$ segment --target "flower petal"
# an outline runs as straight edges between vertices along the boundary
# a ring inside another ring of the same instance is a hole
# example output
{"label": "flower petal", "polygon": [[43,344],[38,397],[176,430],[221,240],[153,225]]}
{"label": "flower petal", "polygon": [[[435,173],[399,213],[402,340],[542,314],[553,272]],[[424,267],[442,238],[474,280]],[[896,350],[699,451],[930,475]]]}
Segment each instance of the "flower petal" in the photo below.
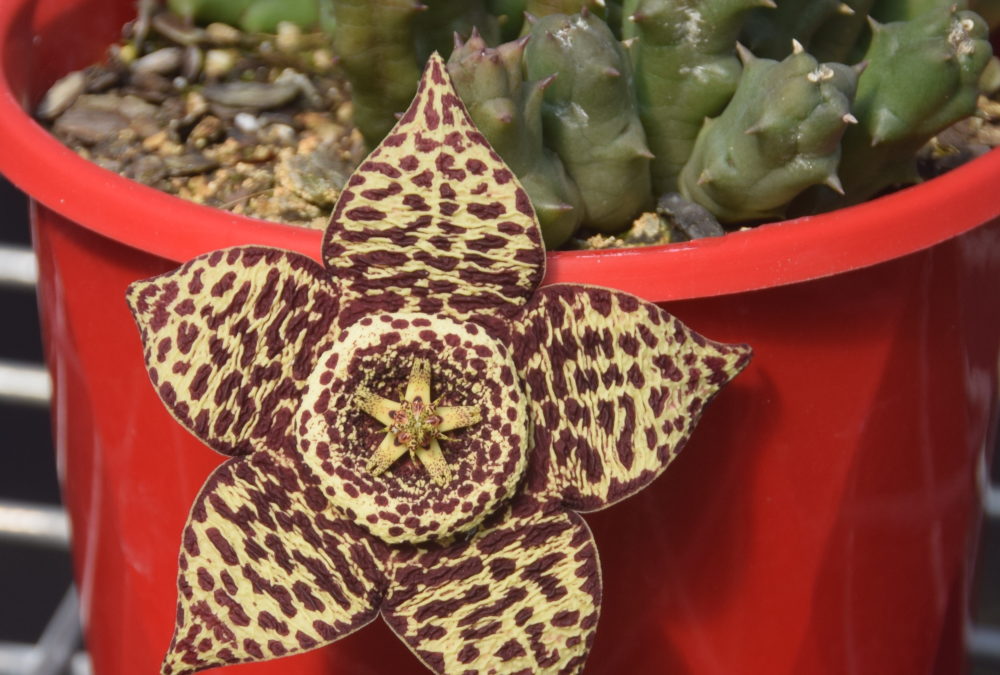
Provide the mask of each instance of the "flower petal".
{"label": "flower petal", "polygon": [[308,650],[330,643],[370,622],[376,615],[388,581],[382,569],[389,550],[358,527],[336,516],[309,470],[281,453],[258,452],[223,463],[210,477],[194,505],[184,532],[180,563],[177,627],[161,673],[175,675],[227,664],[267,660]]}
{"label": "flower petal", "polygon": [[475,127],[452,86],[442,59],[435,53],[428,62],[416,96],[404,117],[352,176],[336,204],[324,241],[323,256],[332,273],[344,282],[345,292],[342,327],[365,313],[414,311],[447,314],[456,318],[498,322],[497,313],[511,313],[525,303],[542,278],[545,260],[540,231],[527,195],[514,176]]}
{"label": "flower petal", "polygon": [[637,492],[659,475],[678,453],[690,435],[708,401],[749,362],[751,351],[746,345],[726,345],[707,340],[658,307],[622,292],[593,287],[555,284],[540,290],[512,329],[516,364],[526,384],[534,427],[535,449],[528,468],[528,491],[552,495],[574,510],[587,511],[603,508]]}
{"label": "flower petal", "polygon": [[600,609],[601,583],[598,555],[591,533],[581,517],[549,502],[548,506],[523,496],[494,517],[467,542],[450,546],[396,549],[394,553],[391,590],[381,610],[386,621],[423,662],[437,673],[547,672],[572,673],[581,672],[592,642]]}
{"label": "flower petal", "polygon": [[198,437],[223,454],[240,455],[249,452],[251,439],[267,439],[272,446],[283,443],[304,384],[329,335],[339,304],[326,270],[313,261],[298,254],[259,247],[243,247],[205,254],[166,274],[134,283],[129,287],[128,300],[142,335],[147,367],[154,386],[172,414]]}

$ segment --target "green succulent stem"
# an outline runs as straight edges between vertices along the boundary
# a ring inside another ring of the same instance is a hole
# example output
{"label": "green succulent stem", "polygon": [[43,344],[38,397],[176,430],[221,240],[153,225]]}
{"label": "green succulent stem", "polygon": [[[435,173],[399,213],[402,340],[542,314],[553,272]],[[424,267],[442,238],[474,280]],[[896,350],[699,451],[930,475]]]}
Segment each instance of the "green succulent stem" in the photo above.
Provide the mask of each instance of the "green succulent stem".
{"label": "green succulent stem", "polygon": [[637,39],[630,47],[635,73],[635,83],[641,120],[654,158],[652,164],[652,185],[656,194],[677,191],[679,173],[692,152],[695,139],[705,119],[719,115],[735,92],[742,70],[734,47],[748,10],[768,4],[769,0],[626,0],[624,6],[623,35]]}
{"label": "green succulent stem", "polygon": [[333,36],[333,45],[351,82],[355,122],[369,145],[373,146],[385,136],[395,123],[395,114],[404,112],[414,94],[421,71],[415,52],[413,27],[416,17],[424,6],[415,0],[383,0],[376,2],[365,0],[335,0],[335,14],[336,24]]}
{"label": "green succulent stem", "polygon": [[892,184],[916,180],[914,155],[919,148],[938,132],[975,112],[979,79],[992,54],[985,22],[976,13],[939,8],[910,21],[882,25],[873,23],[873,39],[865,58],[867,66],[859,81],[854,114],[860,122],[845,135],[841,172],[845,193],[843,198],[827,194],[822,209],[862,202]]}
{"label": "green succulent stem", "polygon": [[538,19],[532,27],[525,55],[526,75],[530,81],[543,81],[554,76],[554,80],[545,88],[542,114],[545,143],[561,157],[567,172],[579,188],[585,210],[584,225],[602,232],[613,233],[627,228],[631,220],[652,202],[649,167],[651,155],[639,115],[628,55],[606,24],[590,12],[574,15],[554,14]]}
{"label": "green succulent stem", "polygon": [[706,207],[724,223],[759,220],[782,216],[791,200],[811,185],[826,184],[838,190],[837,164],[840,157],[840,140],[845,130],[854,120],[849,111],[857,82],[857,70],[841,64],[821,63],[797,46],[795,52],[782,61],[755,58],[744,49],[745,72],[731,103],[717,119],[707,121],[698,136],[692,156],[682,171],[680,186],[683,196]]}

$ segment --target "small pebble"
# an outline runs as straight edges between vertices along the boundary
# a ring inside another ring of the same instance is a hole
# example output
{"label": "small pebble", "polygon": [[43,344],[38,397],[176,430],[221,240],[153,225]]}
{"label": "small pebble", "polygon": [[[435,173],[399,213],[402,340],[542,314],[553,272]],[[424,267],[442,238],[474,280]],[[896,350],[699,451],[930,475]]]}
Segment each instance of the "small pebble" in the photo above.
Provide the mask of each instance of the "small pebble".
{"label": "small pebble", "polygon": [[213,170],[218,167],[218,163],[210,159],[199,153],[187,153],[177,156],[164,158],[165,172],[167,176],[189,176],[203,173]]}
{"label": "small pebble", "polygon": [[275,176],[277,182],[312,204],[322,206],[332,206],[344,185],[351,170],[336,159],[336,151],[328,146],[322,146],[313,152],[305,155],[290,155],[283,158],[276,167]]}
{"label": "small pebble", "polygon": [[160,12],[151,19],[152,28],[173,42],[183,46],[194,45],[204,42],[208,39],[205,30],[187,23],[179,17],[169,12]]}
{"label": "small pebble", "polygon": [[69,108],[86,89],[86,78],[83,71],[75,71],[57,80],[47,92],[36,110],[36,114],[40,119],[51,120],[57,117]]}
{"label": "small pebble", "polygon": [[278,23],[275,44],[280,51],[287,52],[294,52],[300,49],[302,42],[302,32],[299,26],[291,22],[283,21]]}
{"label": "small pebble", "polygon": [[260,124],[257,118],[252,114],[245,112],[239,112],[234,119],[234,123],[237,128],[246,133],[251,134],[260,130]]}
{"label": "small pebble", "polygon": [[242,33],[237,28],[223,23],[216,22],[208,25],[205,30],[208,41],[216,45],[229,47],[239,45],[242,39]]}
{"label": "small pebble", "polygon": [[291,102],[299,93],[299,88],[294,84],[287,82],[264,83],[260,82],[226,82],[204,86],[203,93],[207,100],[227,106],[260,110],[275,108]]}
{"label": "small pebble", "polygon": [[191,45],[185,48],[182,59],[181,68],[181,75],[189,81],[194,81],[200,75],[204,62],[204,54],[202,50],[196,46]]}
{"label": "small pebble", "polygon": [[137,59],[131,65],[131,69],[137,73],[153,73],[161,75],[165,75],[176,71],[181,67],[183,53],[181,49],[177,47],[167,47],[159,49]]}
{"label": "small pebble", "polygon": [[188,142],[197,148],[201,149],[210,143],[217,141],[225,136],[225,126],[219,118],[211,115],[206,115],[192,128],[188,136]]}
{"label": "small pebble", "polygon": [[123,173],[126,177],[130,178],[146,185],[152,185],[166,177],[166,168],[164,162],[161,158],[154,155],[147,155],[139,158],[128,166]]}
{"label": "small pebble", "polygon": [[74,105],[67,110],[55,121],[54,128],[56,133],[74,138],[85,144],[93,145],[110,138],[129,126],[128,119],[115,111],[105,110],[90,107]]}
{"label": "small pebble", "polygon": [[203,70],[205,75],[210,79],[215,79],[220,78],[230,72],[235,67],[238,58],[238,54],[235,50],[223,49],[211,49],[205,52]]}

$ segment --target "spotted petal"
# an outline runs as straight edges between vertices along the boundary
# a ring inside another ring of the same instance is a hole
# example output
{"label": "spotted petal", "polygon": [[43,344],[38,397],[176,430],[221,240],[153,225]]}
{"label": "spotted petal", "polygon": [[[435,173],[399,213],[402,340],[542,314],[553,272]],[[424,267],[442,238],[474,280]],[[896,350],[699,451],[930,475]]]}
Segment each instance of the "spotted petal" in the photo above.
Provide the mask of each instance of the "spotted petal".
{"label": "spotted petal", "polygon": [[195,503],[184,533],[180,564],[177,627],[162,669],[163,675],[179,675],[225,664],[260,661],[305,651],[332,642],[372,621],[387,587],[382,563],[388,556],[387,548],[355,525],[336,516],[309,470],[280,453],[256,452],[247,457],[230,459],[212,474]]}
{"label": "spotted petal", "polygon": [[323,256],[332,273],[345,283],[343,326],[365,313],[412,311],[447,314],[462,320],[473,318],[496,325],[498,314],[510,314],[526,302],[544,272],[544,252],[539,228],[527,195],[514,176],[475,127],[452,86],[442,59],[435,53],[428,62],[416,96],[404,117],[352,176],[336,204],[324,242]]}
{"label": "spotted petal", "polygon": [[568,507],[581,512],[603,508],[641,490],[664,470],[684,445],[710,399],[749,362],[750,350],[746,345],[725,345],[707,340],[658,307],[621,292],[593,287],[554,285],[540,290],[513,328],[516,364],[526,384],[534,430],[535,448],[528,471],[528,491],[558,498]]}
{"label": "spotted petal", "polygon": [[154,386],[173,415],[188,429],[218,451],[236,456],[249,451],[251,439],[267,439],[273,446],[283,443],[304,382],[327,338],[338,308],[338,301],[324,268],[299,254],[258,247],[244,247],[204,255],[167,274],[133,283],[127,297],[142,334],[147,367]]}
{"label": "spotted petal", "polygon": [[442,548],[399,549],[394,554],[392,587],[381,612],[389,625],[431,670],[438,673],[580,673],[590,648],[599,615],[601,584],[598,554],[589,530],[582,518],[550,502],[547,506],[523,496],[486,524],[469,541]]}

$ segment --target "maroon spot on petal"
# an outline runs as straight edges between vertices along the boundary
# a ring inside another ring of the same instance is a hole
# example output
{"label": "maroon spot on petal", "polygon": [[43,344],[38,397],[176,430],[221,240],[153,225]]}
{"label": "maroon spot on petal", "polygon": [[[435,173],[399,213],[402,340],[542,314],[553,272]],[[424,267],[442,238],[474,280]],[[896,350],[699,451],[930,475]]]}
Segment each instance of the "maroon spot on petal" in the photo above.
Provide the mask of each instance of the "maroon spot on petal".
{"label": "maroon spot on petal", "polygon": [[360,193],[362,197],[375,201],[381,201],[387,198],[399,194],[402,190],[402,186],[398,183],[394,182],[384,188],[376,188],[364,190]]}
{"label": "maroon spot on petal", "polygon": [[279,620],[266,610],[260,612],[257,619],[258,625],[266,630],[271,630],[283,635],[287,634],[288,631],[287,626],[284,622]]}
{"label": "maroon spot on petal", "polygon": [[445,660],[442,654],[438,652],[431,652],[423,650],[417,650],[416,653],[434,672],[441,673],[445,672]]}
{"label": "maroon spot on petal", "polygon": [[500,581],[512,574],[516,569],[516,561],[510,558],[499,557],[491,559],[489,565],[491,577],[496,581]]}
{"label": "maroon spot on petal", "polygon": [[236,276],[235,272],[230,271],[223,275],[213,286],[211,290],[211,295],[214,297],[222,297],[227,292],[232,289]]}
{"label": "maroon spot on petal", "polygon": [[514,619],[516,625],[521,626],[533,616],[533,609],[530,607],[525,607],[518,611],[515,616]]}
{"label": "maroon spot on petal", "polygon": [[430,188],[433,182],[433,174],[431,170],[426,170],[416,175],[411,178],[411,182],[419,187]]}
{"label": "maroon spot on petal", "polygon": [[238,556],[228,540],[217,528],[212,527],[205,530],[206,534],[209,539],[220,555],[227,564],[232,565],[238,564]]}
{"label": "maroon spot on petal", "polygon": [[503,169],[495,169],[493,172],[493,180],[499,185],[504,185],[510,182],[513,178],[512,172],[505,168]]}
{"label": "maroon spot on petal", "polygon": [[419,160],[415,156],[411,154],[404,157],[400,160],[400,167],[407,171],[412,171],[416,170],[419,166]]}
{"label": "maroon spot on petal", "polygon": [[264,659],[265,657],[260,645],[254,640],[250,638],[245,638],[243,641],[243,649],[251,656],[257,659]]}
{"label": "maroon spot on petal", "polygon": [[421,211],[428,211],[431,207],[421,195],[415,194],[406,194],[403,199],[403,204],[412,210]]}
{"label": "maroon spot on petal", "polygon": [[364,172],[370,172],[379,173],[392,178],[399,178],[401,175],[398,169],[387,163],[368,160],[359,167],[359,171]]}
{"label": "maroon spot on petal", "polygon": [[349,210],[344,214],[349,219],[357,221],[378,221],[382,220],[386,217],[385,213],[369,206],[361,206]]}
{"label": "maroon spot on petal", "polygon": [[444,144],[452,148],[458,153],[464,152],[465,147],[463,142],[463,138],[461,133],[457,131],[454,131],[447,134],[444,140]]}
{"label": "maroon spot on petal", "polygon": [[312,625],[314,629],[322,639],[327,641],[336,639],[338,637],[339,633],[335,627],[321,620],[316,619]]}
{"label": "maroon spot on petal", "polygon": [[417,132],[415,140],[415,146],[419,152],[428,153],[440,147],[441,143],[433,138],[425,137],[422,133]]}
{"label": "maroon spot on petal", "polygon": [[468,204],[467,211],[481,220],[486,220],[495,219],[506,213],[506,208],[501,202],[492,202],[488,204],[476,203]]}
{"label": "maroon spot on petal", "polygon": [[297,642],[302,649],[307,650],[315,648],[319,644],[316,639],[306,634],[300,630],[295,635]]}
{"label": "maroon spot on petal", "polygon": [[517,640],[512,638],[505,643],[493,654],[502,661],[505,662],[516,658],[525,656],[526,652],[522,645]]}
{"label": "maroon spot on petal", "polygon": [[456,657],[459,663],[468,664],[475,660],[480,654],[478,648],[471,644],[466,644],[460,651]]}
{"label": "maroon spot on petal", "polygon": [[481,640],[497,633],[501,627],[501,621],[493,621],[480,626],[467,628],[462,631],[460,635],[463,640]]}
{"label": "maroon spot on petal", "polygon": [[446,80],[442,70],[441,62],[437,61],[432,61],[429,65],[429,72],[431,79],[435,84],[442,85],[446,85]]}
{"label": "maroon spot on petal", "polygon": [[523,214],[530,217],[534,217],[534,212],[529,199],[523,189],[519,188],[516,191],[516,208]]}
{"label": "maroon spot on petal", "polygon": [[443,626],[431,624],[426,624],[416,631],[415,637],[422,642],[430,640],[436,640],[446,635],[447,631]]}
{"label": "maroon spot on petal", "polygon": [[176,305],[175,310],[174,308],[175,313],[181,316],[186,316],[194,313],[196,308],[193,299],[187,298]]}
{"label": "maroon spot on petal", "polygon": [[507,235],[512,236],[520,235],[524,232],[524,228],[516,223],[509,221],[503,221],[497,224],[497,229],[501,232]]}
{"label": "maroon spot on petal", "polygon": [[202,590],[207,592],[213,590],[215,583],[214,579],[205,567],[199,567],[197,571],[197,577],[199,586]]}
{"label": "maroon spot on petal", "polygon": [[200,400],[206,392],[207,388],[213,368],[207,364],[202,364],[198,369],[193,377],[189,386],[189,395],[195,401]]}
{"label": "maroon spot on petal", "polygon": [[579,610],[563,610],[554,615],[551,621],[552,625],[558,627],[567,627],[575,625],[579,620]]}

